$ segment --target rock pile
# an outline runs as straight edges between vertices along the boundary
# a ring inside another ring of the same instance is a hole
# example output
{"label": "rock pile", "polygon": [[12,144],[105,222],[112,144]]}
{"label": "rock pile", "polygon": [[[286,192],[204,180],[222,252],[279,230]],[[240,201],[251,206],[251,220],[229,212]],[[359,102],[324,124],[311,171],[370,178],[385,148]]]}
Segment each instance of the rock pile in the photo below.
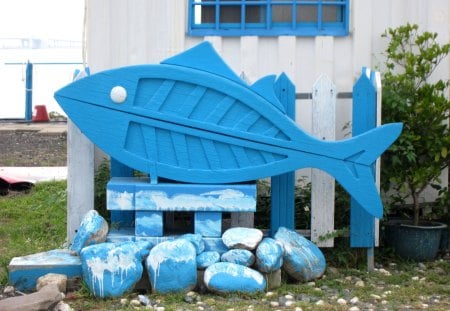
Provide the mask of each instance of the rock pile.
{"label": "rock pile", "polygon": [[[205,251],[205,245],[202,236],[198,234],[188,234],[182,235],[171,241],[165,241],[155,245],[145,241],[92,244],[104,240],[101,236],[105,232],[103,222],[98,219],[98,215],[88,214],[83,221],[84,228],[93,228],[94,231],[80,230],[79,233],[88,237],[78,237],[78,241],[86,241],[85,245],[78,244],[76,251],[79,251],[82,266],[83,278],[90,291],[97,297],[118,297],[131,290],[142,277],[146,270],[153,291],[158,293],[187,292],[196,288],[204,289],[217,293],[228,293],[237,292],[252,293],[278,287],[281,283],[281,269],[284,269],[289,276],[298,281],[308,281],[321,277],[325,270],[325,258],[317,246],[294,231],[280,227],[273,238],[264,237],[261,230],[241,227],[228,229],[222,236],[222,241],[229,250],[221,254],[215,251]],[[91,219],[94,223],[90,224]]]}

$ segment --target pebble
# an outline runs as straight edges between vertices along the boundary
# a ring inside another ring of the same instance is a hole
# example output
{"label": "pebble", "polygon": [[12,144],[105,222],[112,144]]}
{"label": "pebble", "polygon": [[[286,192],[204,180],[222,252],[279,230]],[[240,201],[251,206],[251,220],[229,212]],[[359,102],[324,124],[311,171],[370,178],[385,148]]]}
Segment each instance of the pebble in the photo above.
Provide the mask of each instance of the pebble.
{"label": "pebble", "polygon": [[355,296],[356,297],[353,297],[350,301],[351,304],[355,304],[359,302],[359,298]]}
{"label": "pebble", "polygon": [[381,298],[381,296],[374,294],[370,294],[370,297],[376,300],[380,300]]}
{"label": "pebble", "polygon": [[13,286],[6,286],[3,291],[3,294],[7,296],[9,296],[14,295],[15,289]]}
{"label": "pebble", "polygon": [[347,301],[345,299],[341,298],[340,297],[337,301],[338,304],[341,305],[346,305],[347,303]]}
{"label": "pebble", "polygon": [[275,293],[270,291],[268,292],[266,292],[265,296],[267,297],[271,297],[275,295]]}
{"label": "pebble", "polygon": [[141,302],[137,299],[133,299],[130,301],[130,305],[136,307],[137,307],[141,306]]}
{"label": "pebble", "polygon": [[318,300],[315,304],[319,306],[321,306],[325,304],[326,303],[322,300]]}
{"label": "pebble", "polygon": [[353,306],[349,308],[349,311],[360,311],[360,308],[356,306]]}
{"label": "pebble", "polygon": [[278,307],[279,306],[279,302],[275,301],[271,301],[270,304],[271,307]]}
{"label": "pebble", "polygon": [[426,265],[422,263],[418,263],[418,268],[423,269],[421,270],[426,270],[427,269]]}
{"label": "pebble", "polygon": [[419,277],[417,276],[415,276],[411,278],[413,281],[418,281],[419,279]]}
{"label": "pebble", "polygon": [[147,296],[143,295],[138,295],[138,299],[141,303],[142,305],[146,306],[150,304],[150,300]]}
{"label": "pebble", "polygon": [[121,305],[125,305],[128,304],[128,300],[129,299],[124,298],[120,299],[120,303]]}
{"label": "pebble", "polygon": [[299,307],[297,307],[293,310],[296,311],[303,311],[303,309]]}
{"label": "pebble", "polygon": [[292,300],[287,300],[284,305],[287,307],[293,306],[292,305],[296,302]]}
{"label": "pebble", "polygon": [[365,287],[365,285],[364,281],[360,280],[356,282],[355,285],[357,287]]}

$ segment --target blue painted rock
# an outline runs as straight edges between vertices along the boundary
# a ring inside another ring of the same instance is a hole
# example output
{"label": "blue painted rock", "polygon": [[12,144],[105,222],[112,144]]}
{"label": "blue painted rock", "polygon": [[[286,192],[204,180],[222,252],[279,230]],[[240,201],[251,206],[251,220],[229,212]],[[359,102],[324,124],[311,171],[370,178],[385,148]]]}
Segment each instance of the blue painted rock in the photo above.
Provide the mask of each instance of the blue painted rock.
{"label": "blue painted rock", "polygon": [[277,270],[281,268],[283,261],[283,250],[281,245],[275,240],[271,238],[264,238],[258,246],[256,250],[256,266],[258,270],[265,273],[269,273]]}
{"label": "blue painted rock", "polygon": [[236,228],[231,228],[225,231],[222,237],[223,242],[228,248],[233,249],[241,249],[254,250],[262,239],[263,238],[263,234],[261,230],[252,228],[234,227]]}
{"label": "blue painted rock", "polygon": [[108,232],[108,225],[105,219],[101,216],[100,216],[96,210],[89,210],[84,216],[76,234],[75,234],[73,242],[70,248],[70,250],[78,255],[83,247],[104,242],[106,239]]}
{"label": "blue painted rock", "polygon": [[224,262],[220,262],[210,266],[205,270],[204,277],[204,281],[206,286],[210,291],[223,294],[240,292],[243,293],[252,293],[264,291],[266,287],[266,282],[263,276],[260,272],[244,266],[232,263]]}
{"label": "blue painted rock", "polygon": [[255,256],[251,251],[244,249],[232,249],[222,254],[221,259],[222,262],[228,262],[237,264],[249,267],[253,265],[255,262]]}
{"label": "blue painted rock", "polygon": [[149,255],[146,260],[146,265],[153,291],[160,293],[181,292],[190,291],[196,286],[197,280],[196,250],[192,243],[184,239],[175,239],[177,240],[163,242],[152,248]]}
{"label": "blue painted rock", "polygon": [[205,250],[205,244],[203,240],[202,235],[198,234],[186,233],[188,234],[184,234],[179,237],[181,239],[185,239],[192,243],[194,246],[196,250],[196,253],[197,255],[201,253]]}
{"label": "blue painted rock", "polygon": [[196,257],[197,267],[197,269],[205,269],[209,266],[220,261],[220,254],[216,251],[205,251],[200,254]]}
{"label": "blue painted rock", "polygon": [[283,257],[283,268],[287,273],[289,275],[295,279],[301,281],[307,281],[322,277],[326,267],[326,262],[323,254],[316,245],[294,231],[282,227],[281,226],[273,237],[283,245],[284,252]]}
{"label": "blue painted rock", "polygon": [[144,240],[140,240],[134,242],[138,248],[139,248],[140,252],[141,259],[143,259],[149,255],[150,250],[154,245],[152,242]]}
{"label": "blue painted rock", "polygon": [[133,242],[128,241],[116,244],[110,243],[95,244],[82,249],[80,256],[84,281],[91,292],[97,297],[119,297],[128,291],[133,289],[136,283],[141,279],[143,270],[141,251],[137,245]]}

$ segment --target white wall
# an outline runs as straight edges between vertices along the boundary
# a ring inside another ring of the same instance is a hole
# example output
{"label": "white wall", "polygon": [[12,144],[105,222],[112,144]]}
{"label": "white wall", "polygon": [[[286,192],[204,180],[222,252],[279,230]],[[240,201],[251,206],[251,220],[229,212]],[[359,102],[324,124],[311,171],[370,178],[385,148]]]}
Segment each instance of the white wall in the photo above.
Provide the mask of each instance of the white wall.
{"label": "white wall", "polygon": [[[359,75],[363,66],[377,68],[383,59],[382,53],[387,42],[380,36],[386,28],[398,26],[407,22],[419,24],[421,29],[439,33],[438,39],[442,42],[449,42],[450,1],[446,0],[367,0],[363,1],[351,0],[350,19],[350,35],[346,37],[234,37],[230,38],[212,37],[187,37],[187,0],[97,0],[88,2],[87,31],[87,48],[88,62],[92,72],[120,66],[145,63],[157,63],[166,58],[196,44],[205,39],[211,41],[228,64],[239,74],[243,72],[252,83],[264,75],[285,72],[296,85],[298,93],[311,92],[312,86],[320,74],[326,73],[336,85],[338,92],[351,92],[353,83]],[[297,100],[297,122],[308,132],[311,127],[311,102],[307,100]],[[338,108],[336,130],[338,137],[342,137],[342,126],[351,119],[351,102],[347,100],[338,100],[337,104]],[[450,67],[448,58],[436,72],[435,77],[448,79]]]}

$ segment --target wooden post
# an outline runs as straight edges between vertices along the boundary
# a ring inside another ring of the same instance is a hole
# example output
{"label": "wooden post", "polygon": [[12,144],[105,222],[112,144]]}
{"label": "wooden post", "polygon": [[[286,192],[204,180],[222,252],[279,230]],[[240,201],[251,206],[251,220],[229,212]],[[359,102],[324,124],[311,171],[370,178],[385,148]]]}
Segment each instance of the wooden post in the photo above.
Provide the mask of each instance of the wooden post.
{"label": "wooden post", "polygon": [[[324,172],[317,169],[312,169],[311,184],[311,240],[319,246],[326,247],[333,247],[334,243],[334,238],[320,241],[320,237],[325,235],[334,231],[334,210],[335,182],[334,178]],[[332,81],[325,75],[321,75],[317,80],[313,87],[312,132],[318,139],[335,141],[336,88]]]}
{"label": "wooden post", "polygon": [[94,146],[69,119],[68,122],[67,151],[67,164],[68,168],[67,187],[67,239],[69,244],[71,243],[84,215],[90,210],[94,208]]}
{"label": "wooden post", "polygon": [[26,66],[25,97],[25,120],[29,123],[32,119],[32,104],[33,82],[33,64],[28,61]]}
{"label": "wooden post", "polygon": [[[295,172],[291,172],[280,175],[271,177],[271,231],[271,235],[275,234],[277,229],[282,226],[291,229],[295,229]],[[295,119],[295,86],[284,73],[277,80],[275,84],[275,91],[278,98],[285,108],[287,114],[291,119]]]}

